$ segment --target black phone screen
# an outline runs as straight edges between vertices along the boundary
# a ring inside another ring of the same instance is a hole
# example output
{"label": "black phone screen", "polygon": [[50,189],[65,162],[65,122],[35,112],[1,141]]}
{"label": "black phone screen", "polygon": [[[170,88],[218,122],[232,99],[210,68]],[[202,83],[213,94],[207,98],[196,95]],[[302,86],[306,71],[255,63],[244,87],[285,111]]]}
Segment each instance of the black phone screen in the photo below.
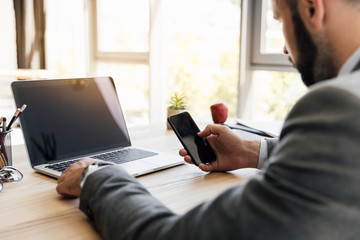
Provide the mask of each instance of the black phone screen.
{"label": "black phone screen", "polygon": [[209,163],[216,160],[216,156],[213,150],[210,145],[205,138],[200,138],[197,134],[200,130],[188,112],[184,112],[176,115],[171,116],[167,119],[170,125],[179,139],[189,155],[190,155],[194,164],[198,165],[201,163]]}

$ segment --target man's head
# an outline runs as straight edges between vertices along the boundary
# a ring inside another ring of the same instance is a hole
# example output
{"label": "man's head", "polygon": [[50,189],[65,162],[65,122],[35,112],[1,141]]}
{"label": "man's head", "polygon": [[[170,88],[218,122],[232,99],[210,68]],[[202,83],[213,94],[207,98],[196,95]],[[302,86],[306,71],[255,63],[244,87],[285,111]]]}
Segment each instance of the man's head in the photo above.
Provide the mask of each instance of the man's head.
{"label": "man's head", "polygon": [[[350,48],[360,47],[360,42],[347,41],[347,36],[340,37],[335,34],[342,34],[342,28],[346,28],[345,24],[355,24],[349,20],[353,18],[344,17],[344,12],[336,13],[336,10],[346,10],[358,7],[360,8],[360,0],[273,0],[274,18],[283,23],[283,31],[286,42],[284,52],[289,55],[290,60],[299,71],[305,84],[309,86],[317,82],[335,77],[344,62],[355,49]],[[352,11],[348,13],[360,16],[360,11]]]}

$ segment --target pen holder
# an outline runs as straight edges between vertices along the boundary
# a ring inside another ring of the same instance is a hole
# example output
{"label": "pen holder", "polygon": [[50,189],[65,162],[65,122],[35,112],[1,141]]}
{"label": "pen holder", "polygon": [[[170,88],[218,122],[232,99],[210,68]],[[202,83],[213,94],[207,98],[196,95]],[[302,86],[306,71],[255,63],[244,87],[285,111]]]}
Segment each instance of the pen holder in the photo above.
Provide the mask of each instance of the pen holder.
{"label": "pen holder", "polygon": [[4,167],[5,166],[11,166],[12,164],[12,158],[11,139],[11,131],[13,130],[10,130],[6,131],[0,132],[0,168]]}

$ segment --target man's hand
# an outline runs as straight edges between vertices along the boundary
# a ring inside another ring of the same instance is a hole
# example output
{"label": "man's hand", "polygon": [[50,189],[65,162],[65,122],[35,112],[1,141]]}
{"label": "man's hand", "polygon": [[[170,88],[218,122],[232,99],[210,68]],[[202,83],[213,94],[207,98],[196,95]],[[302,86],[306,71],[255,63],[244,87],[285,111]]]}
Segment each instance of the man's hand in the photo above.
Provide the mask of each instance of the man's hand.
{"label": "man's hand", "polygon": [[[217,155],[217,160],[208,164],[200,164],[199,167],[202,170],[207,172],[212,171],[229,171],[241,168],[255,168],[257,167],[260,148],[260,141],[250,141],[242,139],[234,133],[228,127],[219,125],[208,125],[202,132],[197,133],[201,137],[205,137],[208,141]],[[184,159],[188,163],[192,163],[191,158],[187,153],[185,149],[181,149],[179,153]]]}
{"label": "man's hand", "polygon": [[80,184],[81,176],[85,168],[89,165],[97,161],[89,158],[85,158],[73,164],[68,168],[64,171],[58,180],[58,184],[56,190],[59,194],[65,197],[79,197],[80,195],[81,189]]}

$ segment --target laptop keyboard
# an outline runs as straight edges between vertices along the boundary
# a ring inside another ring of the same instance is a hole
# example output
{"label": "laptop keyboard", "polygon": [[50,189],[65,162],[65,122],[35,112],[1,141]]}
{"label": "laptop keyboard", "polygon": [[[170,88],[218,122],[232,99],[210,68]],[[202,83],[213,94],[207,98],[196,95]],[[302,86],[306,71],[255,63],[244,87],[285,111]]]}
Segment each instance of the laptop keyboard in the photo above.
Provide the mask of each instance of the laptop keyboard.
{"label": "laptop keyboard", "polygon": [[[129,148],[131,149],[126,149],[107,153],[96,155],[91,157],[92,159],[96,159],[113,162],[117,164],[124,163],[143,158],[150,157],[158,154],[156,153],[144,150],[133,148]],[[56,171],[62,172],[72,164],[80,160],[81,159],[76,159],[74,160],[69,161],[53,164],[45,167]]]}
{"label": "laptop keyboard", "polygon": [[75,163],[81,159],[76,159],[74,160],[68,161],[54,164],[45,166],[45,168],[47,168],[57,171],[62,172],[72,164]]}
{"label": "laptop keyboard", "polygon": [[101,154],[94,156],[90,158],[113,162],[117,164],[128,162],[139,159],[149,157],[156,155],[158,154],[156,153],[138,149],[130,148],[132,149],[126,149],[118,151],[107,153]]}

